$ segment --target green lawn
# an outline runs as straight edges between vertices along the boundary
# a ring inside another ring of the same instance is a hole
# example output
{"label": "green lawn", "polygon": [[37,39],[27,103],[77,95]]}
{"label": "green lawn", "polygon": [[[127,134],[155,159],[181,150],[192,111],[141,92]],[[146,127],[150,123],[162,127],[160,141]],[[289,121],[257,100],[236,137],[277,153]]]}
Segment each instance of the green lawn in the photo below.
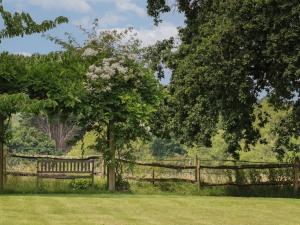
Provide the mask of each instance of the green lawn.
{"label": "green lawn", "polygon": [[103,224],[108,225],[133,225],[137,224],[144,225],[150,224],[173,225],[178,225],[182,224],[191,225],[195,224],[200,225],[300,225],[300,199],[249,198],[217,197],[175,196],[158,195],[154,196],[148,195],[111,195],[107,194],[104,195],[0,195],[0,225],[45,225],[49,224],[58,225],[83,225],[95,224],[99,225]]}

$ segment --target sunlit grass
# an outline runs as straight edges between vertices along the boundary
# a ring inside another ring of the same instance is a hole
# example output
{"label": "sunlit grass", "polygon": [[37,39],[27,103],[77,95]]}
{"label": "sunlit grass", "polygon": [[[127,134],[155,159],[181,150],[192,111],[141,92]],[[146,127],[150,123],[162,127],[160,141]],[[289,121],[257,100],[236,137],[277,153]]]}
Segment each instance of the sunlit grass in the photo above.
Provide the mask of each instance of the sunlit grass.
{"label": "sunlit grass", "polygon": [[143,225],[147,224],[168,225],[194,225],[283,225],[299,225],[300,217],[300,200],[294,199],[248,198],[218,197],[182,196],[150,195],[106,194],[101,195],[6,195],[0,196],[0,225],[18,224],[19,225],[45,225],[49,224],[54,225],[58,224],[71,225],[91,225],[95,224],[120,225]]}

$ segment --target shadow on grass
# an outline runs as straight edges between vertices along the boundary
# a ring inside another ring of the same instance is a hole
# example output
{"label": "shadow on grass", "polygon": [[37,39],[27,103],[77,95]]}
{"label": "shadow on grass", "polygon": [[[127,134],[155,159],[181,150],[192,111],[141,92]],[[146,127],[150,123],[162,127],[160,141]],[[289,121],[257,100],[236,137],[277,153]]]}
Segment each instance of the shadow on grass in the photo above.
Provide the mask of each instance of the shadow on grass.
{"label": "shadow on grass", "polygon": [[11,196],[15,195],[38,196],[62,196],[62,195],[70,197],[92,197],[107,198],[135,196],[160,196],[164,195],[173,196],[220,196],[243,197],[259,197],[282,198],[291,198],[300,199],[300,191],[295,195],[291,186],[263,186],[241,187],[230,186],[226,187],[202,187],[199,191],[195,184],[179,183],[154,183],[156,184],[141,182],[131,182],[128,190],[112,193],[107,191],[105,180],[96,180],[96,185],[90,186],[83,190],[74,189],[71,182],[66,180],[61,181],[51,180],[47,180],[43,181],[41,188],[37,189],[35,178],[24,178],[18,179],[12,178],[8,180],[4,191],[0,195]]}
{"label": "shadow on grass", "polygon": [[148,194],[177,194],[181,195],[204,196],[220,196],[243,197],[259,197],[282,198],[293,198],[300,199],[300,190],[296,195],[293,191],[293,188],[290,186],[262,186],[240,187],[235,186],[219,187],[202,187],[199,191],[195,184],[177,183],[160,183],[156,184],[142,183],[137,183],[131,186],[133,193]]}

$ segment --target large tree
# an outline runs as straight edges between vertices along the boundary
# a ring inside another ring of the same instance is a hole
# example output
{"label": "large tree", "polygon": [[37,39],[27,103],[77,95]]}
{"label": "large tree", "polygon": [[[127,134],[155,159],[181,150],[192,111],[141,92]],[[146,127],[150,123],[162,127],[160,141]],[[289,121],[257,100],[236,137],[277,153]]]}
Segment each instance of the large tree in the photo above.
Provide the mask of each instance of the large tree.
{"label": "large tree", "polygon": [[[23,58],[9,55],[6,53],[1,53],[0,70],[0,121],[0,191],[3,190],[3,170],[4,172],[3,163],[4,140],[5,134],[5,120],[13,113],[22,110],[39,107],[41,105],[36,101],[31,101],[26,93],[26,89],[22,84],[26,78],[24,78],[26,72],[23,62]],[[54,21],[46,20],[39,24],[34,21],[28,13],[12,13],[5,10],[1,0],[0,1],[0,16],[2,20],[1,22],[0,37],[0,41],[6,38],[10,38],[44,32],[53,28],[62,23],[67,22],[67,18],[63,17],[57,17]]]}
{"label": "large tree", "polygon": [[[181,43],[165,62],[172,70],[173,74],[170,86],[171,93],[175,100],[173,106],[175,108],[172,123],[176,128],[177,134],[184,142],[196,143],[210,145],[211,136],[216,130],[217,123],[221,120],[225,131],[224,136],[228,144],[228,151],[238,158],[237,152],[240,148],[240,140],[244,139],[247,145],[253,143],[259,138],[259,132],[254,128],[253,123],[255,119],[254,109],[258,104],[258,98],[262,95],[268,96],[269,101],[277,107],[289,105],[299,106],[300,70],[300,2],[296,0],[271,1],[249,0],[242,1],[238,0],[227,1],[215,0],[176,0],[176,8],[186,16],[185,26],[180,29],[180,35]],[[160,23],[160,14],[170,11],[172,6],[167,4],[165,0],[148,0],[148,13],[155,18],[156,23]]]}
{"label": "large tree", "polygon": [[46,55],[33,55],[30,60],[26,68],[28,72],[26,84],[30,98],[49,99],[56,102],[56,106],[45,109],[44,112],[37,115],[32,115],[27,118],[32,126],[37,128],[51,139],[55,141],[56,148],[65,152],[69,150],[71,141],[73,141],[74,137],[80,133],[80,129],[76,124],[76,117],[80,107],[81,101],[81,97],[84,92],[83,81],[88,67],[81,56],[81,52],[75,49],[71,49],[61,52],[50,53]]}

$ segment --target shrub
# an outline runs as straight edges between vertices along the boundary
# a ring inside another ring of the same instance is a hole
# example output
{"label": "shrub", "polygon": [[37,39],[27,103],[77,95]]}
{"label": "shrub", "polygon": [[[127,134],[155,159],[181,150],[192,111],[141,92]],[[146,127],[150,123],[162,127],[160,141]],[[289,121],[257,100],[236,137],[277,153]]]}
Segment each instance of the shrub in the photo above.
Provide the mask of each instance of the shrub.
{"label": "shrub", "polygon": [[86,190],[92,185],[91,182],[91,181],[84,179],[75,179],[70,183],[72,184],[70,184],[73,190]]}

